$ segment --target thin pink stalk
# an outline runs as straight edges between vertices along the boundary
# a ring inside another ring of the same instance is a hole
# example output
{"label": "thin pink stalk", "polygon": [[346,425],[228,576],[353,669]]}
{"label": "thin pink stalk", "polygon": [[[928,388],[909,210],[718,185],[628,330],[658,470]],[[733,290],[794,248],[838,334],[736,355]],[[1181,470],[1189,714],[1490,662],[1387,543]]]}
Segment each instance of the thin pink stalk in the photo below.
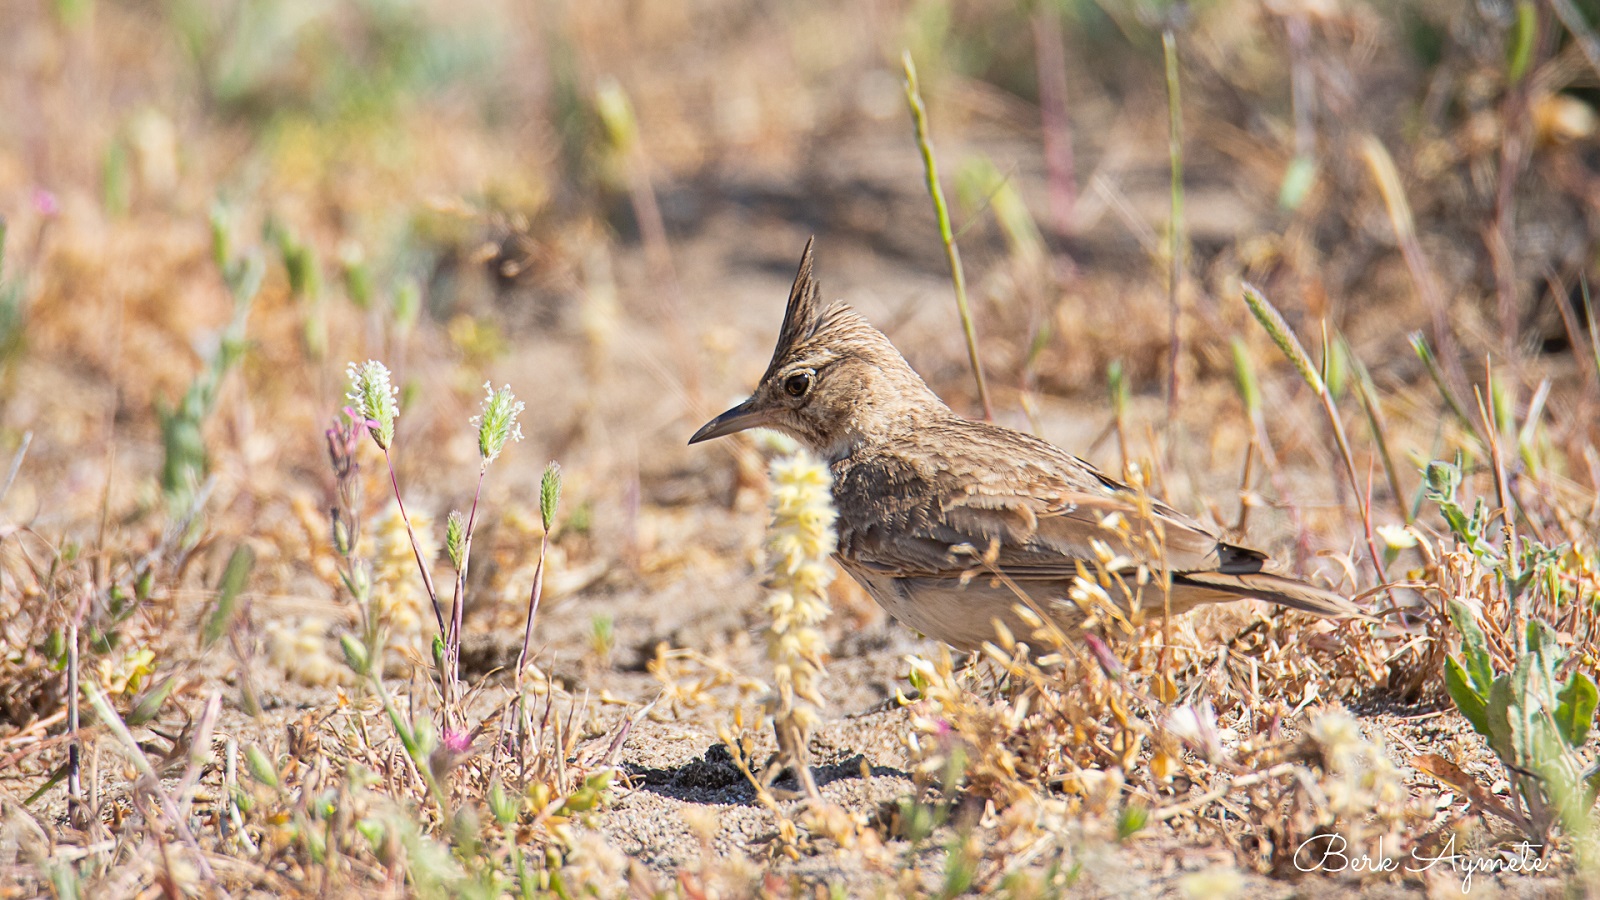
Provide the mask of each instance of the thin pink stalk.
{"label": "thin pink stalk", "polygon": [[536,615],[541,601],[544,572],[549,535],[547,531],[541,538],[539,558],[537,564],[527,612],[524,637],[518,657],[515,679],[520,697],[524,669],[527,659]]}
{"label": "thin pink stalk", "polygon": [[1064,236],[1073,233],[1076,201],[1075,164],[1071,140],[1071,128],[1068,115],[1066,62],[1062,42],[1060,13],[1053,3],[1040,4],[1032,20],[1044,151],[1048,181],[1051,216],[1056,234]]}
{"label": "thin pink stalk", "polygon": [[434,611],[441,638],[448,636],[431,573],[421,555],[419,545],[409,516],[405,508],[398,484],[396,472],[387,448],[382,447],[397,504],[407,531],[411,547]]}
{"label": "thin pink stalk", "polygon": [[463,615],[465,584],[469,567],[473,533],[476,513],[487,468],[487,462],[481,465],[473,501],[464,532],[461,565],[456,575],[452,616],[449,633],[446,639],[446,655],[451,678],[459,682],[459,657]]}

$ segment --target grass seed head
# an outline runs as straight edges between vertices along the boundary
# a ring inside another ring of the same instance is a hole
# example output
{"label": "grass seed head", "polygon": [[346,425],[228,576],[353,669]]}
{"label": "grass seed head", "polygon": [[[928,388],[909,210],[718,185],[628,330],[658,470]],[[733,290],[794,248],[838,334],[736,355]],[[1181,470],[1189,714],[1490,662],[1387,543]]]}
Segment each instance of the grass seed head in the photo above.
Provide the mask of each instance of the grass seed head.
{"label": "grass seed head", "polygon": [[493,389],[491,383],[485,381],[486,396],[482,404],[480,414],[471,420],[478,429],[478,441],[481,461],[485,465],[491,463],[499,456],[508,441],[521,441],[523,437],[518,418],[525,408],[524,402],[517,401],[508,384],[497,390]]}
{"label": "grass seed head", "polygon": [[562,471],[559,464],[553,461],[548,463],[541,478],[540,495],[540,509],[542,526],[547,534],[553,529],[555,515],[559,504],[562,485]]}
{"label": "grass seed head", "polygon": [[357,416],[364,422],[379,448],[387,450],[394,438],[395,422],[398,416],[397,390],[392,385],[389,369],[380,362],[370,360],[363,364],[350,363],[346,370],[351,382],[351,388],[347,395]]}
{"label": "grass seed head", "polygon": [[1308,385],[1320,395],[1327,390],[1324,382],[1303,346],[1275,306],[1255,287],[1245,283],[1243,287],[1243,294],[1250,311],[1297,370]]}
{"label": "grass seed head", "polygon": [[465,526],[463,514],[456,510],[452,510],[448,515],[446,525],[446,551],[454,567],[460,570],[465,550]]}

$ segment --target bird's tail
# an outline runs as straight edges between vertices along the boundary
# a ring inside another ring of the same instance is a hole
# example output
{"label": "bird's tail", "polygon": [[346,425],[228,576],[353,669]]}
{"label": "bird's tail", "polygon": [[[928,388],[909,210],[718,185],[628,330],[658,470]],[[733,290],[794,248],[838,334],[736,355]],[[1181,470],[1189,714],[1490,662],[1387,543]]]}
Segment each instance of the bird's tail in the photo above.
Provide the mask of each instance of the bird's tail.
{"label": "bird's tail", "polygon": [[1186,587],[1221,594],[1215,600],[1254,598],[1328,618],[1369,617],[1367,613],[1343,596],[1293,579],[1267,573],[1229,574],[1206,571],[1173,573],[1174,588]]}

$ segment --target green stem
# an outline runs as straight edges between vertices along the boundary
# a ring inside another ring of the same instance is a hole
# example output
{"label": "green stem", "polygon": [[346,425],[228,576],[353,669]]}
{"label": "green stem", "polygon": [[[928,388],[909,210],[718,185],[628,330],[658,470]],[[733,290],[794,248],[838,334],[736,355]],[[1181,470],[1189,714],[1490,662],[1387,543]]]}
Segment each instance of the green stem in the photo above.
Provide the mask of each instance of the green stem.
{"label": "green stem", "polygon": [[1177,53],[1174,34],[1170,28],[1164,30],[1162,36],[1168,97],[1169,126],[1170,202],[1168,281],[1169,319],[1169,343],[1167,401],[1169,429],[1175,425],[1179,396],[1179,379],[1178,366],[1181,352],[1179,291],[1182,274],[1184,189],[1183,184],[1183,156],[1181,122],[1181,108]]}
{"label": "green stem", "polygon": [[448,798],[432,773],[427,756],[423,754],[414,730],[405,720],[383,683],[381,674],[369,670],[368,678],[408,756],[412,761],[441,812],[441,821],[448,821],[451,813]]}
{"label": "green stem", "polygon": [[912,115],[916,137],[923,161],[928,189],[934,205],[941,237],[952,274],[958,309],[962,323],[968,354],[985,420],[993,421],[992,409],[979,357],[974,326],[967,298],[965,277],[958,249],[954,238],[947,206],[939,180],[932,145],[928,133],[926,109],[921,96],[914,62],[908,49],[904,54],[905,92]]}
{"label": "green stem", "polygon": [[1355,392],[1368,422],[1395,501],[1396,508],[1405,524],[1412,524],[1414,517],[1406,506],[1400,480],[1386,436],[1386,427],[1374,386],[1366,367],[1357,361],[1355,367],[1356,371]]}

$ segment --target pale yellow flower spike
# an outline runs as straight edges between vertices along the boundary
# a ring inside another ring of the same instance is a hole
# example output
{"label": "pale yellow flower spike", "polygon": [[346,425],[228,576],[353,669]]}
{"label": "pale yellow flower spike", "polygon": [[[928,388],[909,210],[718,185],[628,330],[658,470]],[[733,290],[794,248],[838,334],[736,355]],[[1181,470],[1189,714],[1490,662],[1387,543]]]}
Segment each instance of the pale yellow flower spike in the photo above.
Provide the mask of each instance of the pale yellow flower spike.
{"label": "pale yellow flower spike", "polygon": [[766,607],[770,622],[766,632],[768,657],[774,664],[775,689],[765,702],[781,747],[811,796],[818,796],[805,753],[807,732],[818,720],[812,704],[821,703],[819,689],[826,646],[818,626],[830,612],[825,592],[835,573],[828,560],[836,548],[835,519],[831,495],[831,476],[825,464],[805,450],[798,450],[791,455],[774,460],[769,468],[773,484],[771,503],[772,517],[766,544],[769,594]]}

